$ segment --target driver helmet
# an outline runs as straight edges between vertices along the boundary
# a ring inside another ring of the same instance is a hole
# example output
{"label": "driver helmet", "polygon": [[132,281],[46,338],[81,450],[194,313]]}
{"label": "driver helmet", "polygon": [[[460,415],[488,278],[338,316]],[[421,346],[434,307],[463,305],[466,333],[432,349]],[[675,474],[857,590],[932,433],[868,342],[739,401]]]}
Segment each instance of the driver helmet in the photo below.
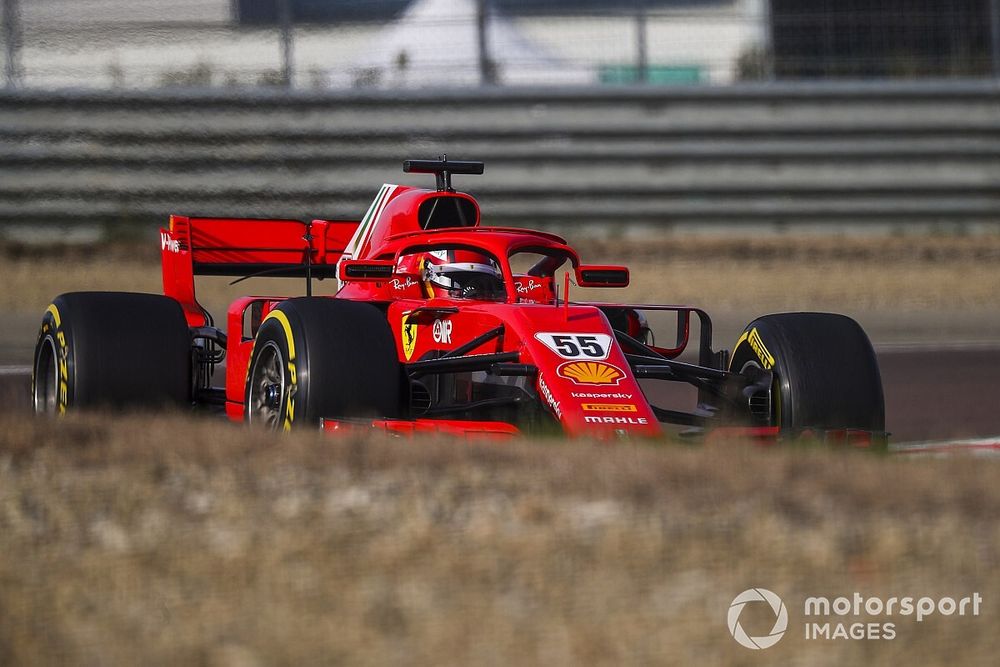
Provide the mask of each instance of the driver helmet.
{"label": "driver helmet", "polygon": [[505,298],[503,275],[495,261],[478,253],[475,257],[468,257],[468,261],[456,261],[440,263],[425,263],[423,279],[432,288],[445,290],[450,297],[459,298],[489,300],[500,300]]}

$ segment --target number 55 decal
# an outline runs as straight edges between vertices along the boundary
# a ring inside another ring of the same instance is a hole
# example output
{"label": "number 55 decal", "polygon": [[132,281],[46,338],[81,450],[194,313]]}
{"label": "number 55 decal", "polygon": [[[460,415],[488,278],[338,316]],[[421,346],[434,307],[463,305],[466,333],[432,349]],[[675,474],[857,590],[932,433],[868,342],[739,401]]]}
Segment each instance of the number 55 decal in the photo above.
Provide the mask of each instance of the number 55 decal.
{"label": "number 55 decal", "polygon": [[595,360],[603,360],[607,358],[610,352],[611,336],[606,334],[543,333],[536,333],[535,338],[541,342],[552,351],[563,359],[572,360],[584,359]]}

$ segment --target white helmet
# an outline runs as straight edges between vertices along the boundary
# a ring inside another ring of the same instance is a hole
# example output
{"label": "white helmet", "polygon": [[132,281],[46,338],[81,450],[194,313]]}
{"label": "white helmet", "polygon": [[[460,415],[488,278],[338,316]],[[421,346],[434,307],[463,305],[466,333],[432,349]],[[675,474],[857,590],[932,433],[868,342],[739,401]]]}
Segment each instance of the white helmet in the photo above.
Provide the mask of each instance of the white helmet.
{"label": "white helmet", "polygon": [[433,286],[447,290],[450,296],[462,298],[490,300],[500,300],[506,297],[502,273],[491,259],[489,263],[459,262],[440,264],[426,264],[423,279]]}

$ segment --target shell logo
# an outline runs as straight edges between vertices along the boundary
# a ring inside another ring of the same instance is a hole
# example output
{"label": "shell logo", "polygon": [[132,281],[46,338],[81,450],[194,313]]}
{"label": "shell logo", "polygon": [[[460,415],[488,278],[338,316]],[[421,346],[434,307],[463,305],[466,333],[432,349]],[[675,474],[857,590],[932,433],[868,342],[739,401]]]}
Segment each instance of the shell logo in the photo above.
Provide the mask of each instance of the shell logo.
{"label": "shell logo", "polygon": [[618,385],[621,379],[625,377],[625,373],[616,366],[605,362],[593,361],[572,361],[560,365],[557,369],[557,374],[561,377],[572,380],[575,384],[584,385]]}

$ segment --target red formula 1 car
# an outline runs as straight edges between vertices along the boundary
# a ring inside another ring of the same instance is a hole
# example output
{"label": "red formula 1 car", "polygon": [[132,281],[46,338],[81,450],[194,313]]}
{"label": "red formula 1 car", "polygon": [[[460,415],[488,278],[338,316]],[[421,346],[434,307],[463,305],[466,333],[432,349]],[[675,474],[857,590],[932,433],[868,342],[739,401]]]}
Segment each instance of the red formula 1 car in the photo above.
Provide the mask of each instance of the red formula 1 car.
{"label": "red formula 1 car", "polygon": [[[430,432],[494,436],[530,430],[602,437],[658,436],[668,424],[693,435],[723,430],[765,436],[808,431],[864,442],[884,441],[884,409],[879,369],[869,339],[854,320],[834,314],[796,313],[762,316],[748,325],[731,352],[712,349],[712,322],[704,311],[691,306],[588,303],[569,300],[569,287],[627,287],[630,273],[625,266],[586,265],[561,237],[540,231],[482,226],[476,200],[451,188],[452,174],[483,174],[483,163],[441,160],[405,161],[403,171],[435,174],[435,190],[384,184],[361,221],[254,220],[173,216],[161,235],[164,296],[127,293],[70,293],[57,297],[44,315],[35,353],[32,389],[35,412],[50,413],[97,405],[149,407],[169,402],[221,408],[231,418],[282,430],[304,425],[336,431],[375,427],[401,433]],[[195,298],[195,275],[304,277],[306,296],[245,296],[230,304],[224,331]],[[697,388],[697,401],[686,409],[657,405],[657,383],[686,383]],[[666,312],[676,319],[676,339],[670,347],[659,347],[647,321]],[[337,279],[336,296],[311,296],[313,279]],[[692,319],[697,319],[697,364],[678,361],[691,339]],[[215,370],[225,363],[225,387],[212,386]]]}

